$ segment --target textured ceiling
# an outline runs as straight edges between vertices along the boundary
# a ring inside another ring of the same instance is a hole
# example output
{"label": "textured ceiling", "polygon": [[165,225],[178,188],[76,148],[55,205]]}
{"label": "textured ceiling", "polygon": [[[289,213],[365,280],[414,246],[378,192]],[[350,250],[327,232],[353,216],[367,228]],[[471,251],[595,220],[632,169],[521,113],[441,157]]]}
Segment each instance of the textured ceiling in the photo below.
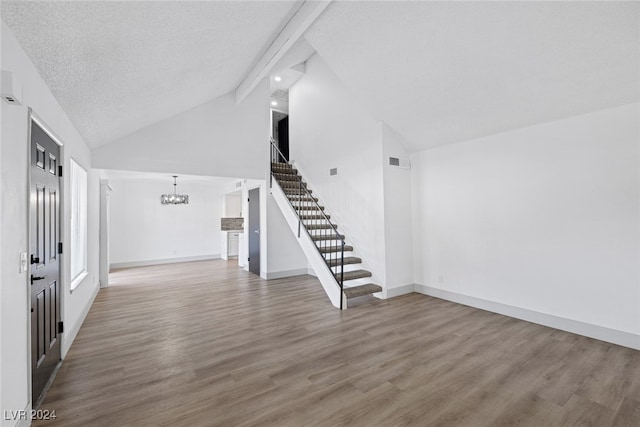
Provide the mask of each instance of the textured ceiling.
{"label": "textured ceiling", "polygon": [[640,27],[640,4],[611,2],[333,2],[304,36],[343,82],[377,118],[386,122],[409,141],[409,150],[414,151],[636,101],[640,99],[639,35]]}
{"label": "textured ceiling", "polygon": [[246,2],[216,1],[185,2],[147,1],[102,2],[98,1],[50,2],[2,1],[0,10],[3,19],[11,29],[62,106],[90,146],[95,147],[232,91],[256,60],[276,32],[298,5],[291,1]]}

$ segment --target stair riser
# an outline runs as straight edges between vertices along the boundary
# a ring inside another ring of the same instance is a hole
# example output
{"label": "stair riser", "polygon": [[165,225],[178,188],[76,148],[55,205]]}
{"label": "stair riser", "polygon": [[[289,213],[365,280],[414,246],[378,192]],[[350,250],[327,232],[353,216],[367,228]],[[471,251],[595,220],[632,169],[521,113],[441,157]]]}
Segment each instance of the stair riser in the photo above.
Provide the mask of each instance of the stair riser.
{"label": "stair riser", "polygon": [[274,177],[279,181],[283,181],[290,182],[290,181],[294,182],[298,182],[300,179],[298,175],[288,174],[274,174]]}
{"label": "stair riser", "polygon": [[[318,245],[320,252],[324,254],[335,253],[340,253],[342,252],[342,248],[331,247],[327,247],[323,245],[322,246]],[[348,245],[345,245],[344,250],[344,252],[351,252],[353,251],[353,247]]]}

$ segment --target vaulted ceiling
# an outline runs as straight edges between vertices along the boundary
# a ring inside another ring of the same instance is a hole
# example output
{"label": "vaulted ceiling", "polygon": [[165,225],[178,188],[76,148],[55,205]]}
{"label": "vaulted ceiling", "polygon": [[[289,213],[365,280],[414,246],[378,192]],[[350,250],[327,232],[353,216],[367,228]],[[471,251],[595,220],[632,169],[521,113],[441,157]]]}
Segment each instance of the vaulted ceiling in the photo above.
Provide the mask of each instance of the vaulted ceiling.
{"label": "vaulted ceiling", "polygon": [[[640,100],[640,2],[439,2],[423,1],[361,2],[333,1],[304,35],[311,48],[316,50],[349,90],[379,119],[386,122],[407,140],[411,152]],[[301,3],[290,1],[242,1],[40,2],[1,1],[2,19],[6,22],[90,147],[97,147],[234,90]]]}
{"label": "vaulted ceiling", "polygon": [[307,32],[305,37],[345,85],[375,117],[386,122],[409,141],[411,151],[478,137],[640,100],[640,3],[595,2],[333,2]]}
{"label": "vaulted ceiling", "polygon": [[59,102],[90,146],[95,147],[215,98],[233,91],[273,37],[299,5],[291,1],[267,1],[243,2],[221,1],[97,1],[48,2],[1,1],[1,17],[12,30]]}

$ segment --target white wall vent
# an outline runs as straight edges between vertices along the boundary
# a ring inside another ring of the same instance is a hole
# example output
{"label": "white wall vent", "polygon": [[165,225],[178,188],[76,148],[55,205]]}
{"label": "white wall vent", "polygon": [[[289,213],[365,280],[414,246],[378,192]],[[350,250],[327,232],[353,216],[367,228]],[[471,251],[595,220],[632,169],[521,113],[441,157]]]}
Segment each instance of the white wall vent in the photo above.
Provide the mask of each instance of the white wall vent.
{"label": "white wall vent", "polygon": [[389,165],[392,166],[399,167],[402,169],[411,169],[411,167],[409,159],[406,159],[394,157],[389,157]]}

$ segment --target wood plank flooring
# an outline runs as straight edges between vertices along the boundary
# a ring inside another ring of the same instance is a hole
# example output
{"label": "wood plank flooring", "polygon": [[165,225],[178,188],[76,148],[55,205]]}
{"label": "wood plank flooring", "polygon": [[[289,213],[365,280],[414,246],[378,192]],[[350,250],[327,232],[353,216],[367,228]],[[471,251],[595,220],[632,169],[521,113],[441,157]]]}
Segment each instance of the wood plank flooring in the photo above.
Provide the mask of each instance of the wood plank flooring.
{"label": "wood plank flooring", "polygon": [[384,301],[369,299],[342,313],[331,306],[316,279],[308,275],[267,282],[238,268],[236,263],[221,260],[126,269],[112,274],[113,287],[102,289],[40,409],[56,410],[56,421],[34,421],[33,426],[470,426],[640,426],[640,352],[418,294],[411,294]]}

